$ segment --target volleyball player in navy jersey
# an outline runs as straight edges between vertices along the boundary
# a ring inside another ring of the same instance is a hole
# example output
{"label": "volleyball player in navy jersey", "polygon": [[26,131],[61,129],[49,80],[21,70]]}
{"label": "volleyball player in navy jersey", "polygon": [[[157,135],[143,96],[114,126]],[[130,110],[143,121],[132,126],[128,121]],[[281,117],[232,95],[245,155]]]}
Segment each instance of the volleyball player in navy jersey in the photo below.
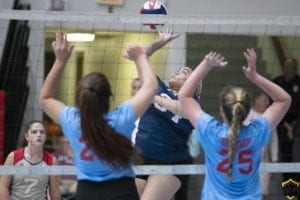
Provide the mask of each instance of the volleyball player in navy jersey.
{"label": "volleyball player in navy jersey", "polygon": [[157,90],[157,81],[154,73],[148,61],[146,54],[141,46],[134,44],[129,44],[126,49],[126,53],[125,57],[135,62],[139,77],[143,79],[143,84],[134,97],[118,106],[115,110],[110,111],[110,101],[112,94],[111,87],[109,82],[105,75],[99,72],[95,72],[85,75],[78,83],[75,97],[76,107],[67,106],[62,102],[54,98],[54,96],[59,79],[72,53],[73,47],[67,44],[66,35],[60,32],[57,32],[55,41],[52,45],[56,58],[54,64],[46,78],[39,95],[39,103],[41,107],[52,120],[61,125],[64,134],[70,142],[74,155],[76,169],[78,182],[76,196],[76,200],[95,200],[99,199],[108,200],[112,199],[129,200],[135,200],[139,199],[138,194],[134,180],[135,175],[132,166],[133,162],[138,156],[138,152],[131,142],[131,135],[134,128],[135,121],[145,110],[151,102]]}
{"label": "volleyball player in navy jersey", "polygon": [[[161,79],[157,77],[159,85],[158,91],[152,103],[140,119],[136,139],[136,145],[141,151],[143,159],[145,165],[150,164],[162,165],[165,164],[189,164],[193,163],[193,158],[190,156],[187,144],[189,137],[193,129],[192,123],[182,117],[182,110],[177,97],[177,93],[184,82],[191,73],[193,69],[186,67],[182,67],[176,71],[174,75],[169,80],[169,85],[164,84]],[[187,198],[188,175],[177,175],[179,176],[156,174],[155,175],[145,176],[137,176],[136,182],[141,199],[167,200],[172,198],[175,193],[175,199],[182,200],[188,199]],[[168,29],[159,32],[159,38],[144,46],[146,53],[149,57],[155,52],[171,41],[179,36],[179,35]]]}
{"label": "volleyball player in navy jersey", "polygon": [[202,108],[193,100],[193,93],[198,83],[203,80],[209,71],[214,67],[225,67],[228,63],[220,55],[214,52],[210,52],[199,65],[185,83],[179,92],[179,100],[188,118],[196,129],[198,140],[205,152],[206,173],[201,198],[205,200],[216,200],[241,199],[256,200],[261,199],[261,190],[259,178],[259,168],[262,148],[269,143],[271,131],[276,127],[287,111],[291,102],[291,97],[281,88],[256,72],[256,52],[252,49],[248,49],[243,53],[247,61],[247,66],[243,68],[244,73],[247,78],[269,95],[273,102],[265,111],[260,118],[258,117],[245,126],[242,122],[246,119],[251,107],[251,100],[250,95],[244,88],[236,86],[228,86],[224,88],[221,94],[221,114],[224,122],[219,122],[212,116],[204,112]]}

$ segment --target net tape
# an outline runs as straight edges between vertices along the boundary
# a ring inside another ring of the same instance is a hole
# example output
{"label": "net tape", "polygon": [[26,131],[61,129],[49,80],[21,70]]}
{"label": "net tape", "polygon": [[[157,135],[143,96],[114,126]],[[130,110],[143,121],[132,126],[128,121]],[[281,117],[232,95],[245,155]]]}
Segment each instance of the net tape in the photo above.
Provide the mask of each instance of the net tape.
{"label": "net tape", "polygon": [[[134,170],[137,175],[163,174],[183,174],[181,175],[188,174],[192,175],[201,174],[205,174],[205,169],[206,169],[205,165],[201,164],[194,164],[190,165],[144,165],[134,166]],[[19,166],[0,166],[0,175],[5,175],[28,174],[36,174],[59,175],[72,175],[76,174],[76,170],[75,166],[51,166],[43,167],[33,166],[29,167]],[[260,172],[281,173],[296,172],[300,172],[300,163],[261,163],[260,168]]]}
{"label": "net tape", "polygon": [[[68,12],[56,11],[22,10],[16,10],[0,9],[0,20],[28,20],[31,22],[38,22],[43,24],[43,26],[51,27],[55,28],[59,27],[62,29],[69,28],[95,30],[95,29],[124,30],[149,31],[149,27],[141,26],[143,24],[164,24],[177,32],[194,33],[207,33],[230,34],[253,35],[278,35],[295,36],[300,35],[300,16],[292,16],[246,15],[145,15],[135,14],[89,12],[67,11]],[[161,30],[164,26],[157,26],[157,30]]]}
{"label": "net tape", "polygon": [[48,21],[63,21],[67,22],[74,21],[79,22],[83,21],[88,22],[110,22],[133,23],[156,23],[179,24],[197,25],[206,24],[242,25],[245,24],[257,25],[261,25],[298,26],[300,25],[300,16],[271,16],[267,15],[265,16],[237,15],[184,15],[180,16],[164,15],[149,15],[127,14],[106,13],[92,12],[74,12],[70,11],[66,12],[54,11],[46,11],[24,10],[18,10],[0,9],[0,19],[13,20],[25,20]]}

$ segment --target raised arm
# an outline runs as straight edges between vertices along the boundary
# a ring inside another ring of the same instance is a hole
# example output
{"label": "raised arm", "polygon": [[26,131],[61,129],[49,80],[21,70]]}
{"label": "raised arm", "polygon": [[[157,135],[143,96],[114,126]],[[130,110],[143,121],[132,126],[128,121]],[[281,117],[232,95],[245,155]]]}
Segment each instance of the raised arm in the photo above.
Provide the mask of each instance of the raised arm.
{"label": "raised arm", "polygon": [[286,92],[280,87],[271,81],[264,77],[260,75],[256,72],[256,54],[254,50],[255,49],[247,49],[244,53],[244,55],[247,61],[247,66],[244,66],[243,69],[245,75],[249,80],[255,84],[260,88],[266,93],[268,94],[273,101],[273,102],[267,109],[263,114],[264,118],[265,116],[270,123],[271,129],[275,128],[284,116],[286,113],[291,103],[291,98],[287,92]]}
{"label": "raised arm", "polygon": [[56,59],[49,73],[46,78],[39,95],[39,104],[42,110],[54,121],[59,124],[59,114],[64,105],[63,103],[55,99],[54,97],[60,77],[71,55],[74,46],[68,46],[66,37],[66,33],[58,32],[56,34],[56,40],[52,44],[52,46]]}
{"label": "raised arm", "polygon": [[158,87],[158,83],[157,78],[153,70],[148,61],[148,58],[144,51],[142,47],[136,44],[129,44],[126,49],[126,53],[125,57],[135,62],[136,67],[139,72],[139,78],[144,81],[142,86],[136,94],[131,100],[134,109],[136,114],[136,117],[139,118],[144,112],[152,101],[157,91]]}
{"label": "raised arm", "polygon": [[196,126],[197,120],[200,115],[201,115],[203,111],[201,107],[194,99],[194,93],[200,81],[202,81],[210,70],[215,66],[218,67],[225,67],[228,63],[221,55],[214,52],[209,52],[211,53],[207,54],[203,60],[192,73],[185,82],[181,88],[178,94],[179,100],[183,109],[185,114],[184,114],[190,121],[193,125],[195,128]]}
{"label": "raised arm", "polygon": [[149,57],[158,50],[171,41],[176,38],[180,36],[179,34],[174,34],[173,31],[167,28],[165,30],[157,32],[159,33],[159,38],[154,40],[155,41],[150,42],[150,43],[143,46],[145,52],[148,57]]}

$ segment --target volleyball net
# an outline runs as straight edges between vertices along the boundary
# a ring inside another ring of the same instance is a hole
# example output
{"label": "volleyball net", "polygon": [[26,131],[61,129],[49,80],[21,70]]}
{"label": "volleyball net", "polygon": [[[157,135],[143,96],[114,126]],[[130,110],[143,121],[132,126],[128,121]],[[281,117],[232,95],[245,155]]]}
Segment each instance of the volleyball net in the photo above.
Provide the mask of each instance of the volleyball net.
{"label": "volleyball net", "polygon": [[[39,11],[23,10],[0,10],[0,52],[2,56],[0,71],[0,89],[6,92],[6,105],[5,112],[10,114],[6,116],[1,148],[3,158],[11,151],[16,148],[22,139],[22,131],[25,124],[32,119],[43,119],[44,115],[38,107],[37,98],[45,76],[51,68],[54,58],[51,47],[51,43],[55,38],[55,32],[59,30],[69,33],[88,33],[92,35],[91,41],[83,41],[82,37],[72,42],[75,46],[73,54],[59,84],[57,98],[70,105],[74,104],[74,98],[76,83],[84,75],[92,71],[100,71],[107,75],[111,83],[114,94],[114,106],[130,98],[130,83],[137,75],[134,65],[123,57],[127,43],[137,43],[142,45],[157,38],[158,34],[156,30],[151,29],[147,24],[157,24],[158,30],[168,27],[181,36],[153,55],[150,59],[156,73],[165,80],[180,67],[185,66],[195,67],[209,51],[216,51],[225,56],[231,66],[226,72],[214,71],[209,74],[203,84],[201,99],[205,105],[208,112],[218,116],[218,103],[217,96],[221,86],[237,84],[245,87],[254,92],[259,90],[245,79],[240,68],[246,63],[242,52],[249,47],[255,48],[258,55],[258,72],[271,79],[280,74],[283,61],[288,57],[294,57],[299,60],[300,50],[300,17],[296,16],[200,16],[144,15],[84,12]],[[157,174],[161,173],[184,174],[204,174],[206,165],[200,164],[195,165],[138,166],[134,166],[137,174]],[[67,166],[56,166],[30,169],[6,166],[0,166],[0,174],[34,173],[51,174],[75,174],[75,168]],[[300,163],[262,163],[260,169],[262,171],[275,173],[300,172]],[[47,148],[54,150],[58,145],[56,138],[62,134],[59,128],[48,124],[47,131],[48,135]]]}
{"label": "volleyball net", "polygon": [[[205,174],[205,170],[206,168],[204,164],[193,164],[189,165],[146,165],[134,166],[134,172],[138,175],[165,174],[186,175],[194,175]],[[64,175],[76,175],[76,170],[75,166],[51,166],[43,167],[33,166],[29,167],[13,166],[0,166],[0,175],[28,174],[33,174]],[[299,165],[300,167],[300,163],[261,163],[260,172],[277,173],[289,173],[300,172]]]}

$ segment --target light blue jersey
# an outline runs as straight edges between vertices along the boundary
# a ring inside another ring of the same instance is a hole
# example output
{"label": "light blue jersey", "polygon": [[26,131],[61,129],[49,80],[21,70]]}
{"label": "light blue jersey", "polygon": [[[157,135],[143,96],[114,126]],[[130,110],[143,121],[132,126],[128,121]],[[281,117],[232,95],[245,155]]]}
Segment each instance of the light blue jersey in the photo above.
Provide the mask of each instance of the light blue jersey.
{"label": "light blue jersey", "polygon": [[[77,180],[87,180],[100,182],[123,177],[135,177],[132,167],[126,168],[114,169],[107,163],[99,159],[93,151],[87,146],[85,142],[82,138],[82,134],[80,126],[80,117],[77,108],[71,107],[64,107],[60,114],[60,123],[64,134],[69,140],[74,153],[75,163],[77,170]],[[108,113],[104,117],[108,122],[111,127],[118,133],[121,134],[130,140],[136,118],[135,117],[135,113],[131,104],[129,100],[119,106],[117,109]]]}
{"label": "light blue jersey", "polygon": [[197,124],[197,136],[198,140],[205,152],[206,173],[201,198],[203,200],[234,200],[238,199],[243,200],[256,200],[261,199],[261,193],[259,177],[259,168],[262,148],[270,141],[270,127],[268,122],[264,117],[260,117],[254,120],[247,126],[242,127],[238,136],[238,140],[237,149],[233,163],[233,171],[231,181],[228,181],[227,175],[228,167],[229,167],[227,155],[229,148],[227,136],[229,127],[226,123],[221,123],[211,116],[205,113],[199,117]]}

